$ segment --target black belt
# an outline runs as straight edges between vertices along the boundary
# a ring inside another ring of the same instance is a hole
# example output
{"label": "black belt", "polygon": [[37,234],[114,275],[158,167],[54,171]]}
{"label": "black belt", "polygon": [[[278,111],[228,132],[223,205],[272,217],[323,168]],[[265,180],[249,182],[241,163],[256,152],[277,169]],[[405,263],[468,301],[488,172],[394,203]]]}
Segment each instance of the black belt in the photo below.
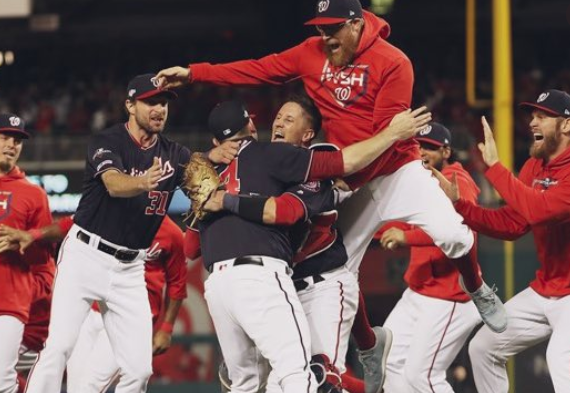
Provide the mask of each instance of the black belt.
{"label": "black belt", "polygon": [[[304,279],[305,278],[302,278],[294,280],[294,286],[297,292],[305,289],[311,284]],[[325,278],[319,274],[316,274],[308,277],[312,277],[314,285],[325,280]]]}
{"label": "black belt", "polygon": [[[98,250],[110,255],[114,257],[122,263],[130,263],[137,259],[140,250],[124,249],[117,248],[107,244],[100,240],[97,246]],[[87,244],[89,244],[91,236],[84,232],[80,230],[77,233],[77,239]]]}
{"label": "black belt", "polygon": [[[243,256],[241,257],[235,258],[232,264],[233,266],[246,265],[253,265],[264,266],[263,261],[261,257],[247,256]],[[213,264],[208,267],[208,271],[211,273],[213,272],[214,264]]]}

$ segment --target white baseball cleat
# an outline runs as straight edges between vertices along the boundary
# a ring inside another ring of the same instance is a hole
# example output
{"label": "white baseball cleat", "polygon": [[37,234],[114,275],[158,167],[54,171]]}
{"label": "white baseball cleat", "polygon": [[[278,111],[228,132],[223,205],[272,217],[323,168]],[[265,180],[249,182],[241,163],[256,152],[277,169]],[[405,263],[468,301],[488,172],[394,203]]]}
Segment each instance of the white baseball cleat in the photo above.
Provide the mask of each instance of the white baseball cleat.
{"label": "white baseball cleat", "polygon": [[381,393],[385,378],[387,358],[389,354],[392,345],[393,335],[390,329],[378,326],[372,328],[376,337],[376,343],[374,347],[368,350],[358,351],[359,359],[363,366],[364,374],[365,393]]}
{"label": "white baseball cleat", "polygon": [[462,276],[460,274],[459,279],[461,287],[472,299],[484,323],[495,333],[501,333],[505,331],[507,327],[508,317],[504,304],[496,294],[497,289],[494,285],[491,289],[485,282],[476,291],[471,293],[465,288]]}

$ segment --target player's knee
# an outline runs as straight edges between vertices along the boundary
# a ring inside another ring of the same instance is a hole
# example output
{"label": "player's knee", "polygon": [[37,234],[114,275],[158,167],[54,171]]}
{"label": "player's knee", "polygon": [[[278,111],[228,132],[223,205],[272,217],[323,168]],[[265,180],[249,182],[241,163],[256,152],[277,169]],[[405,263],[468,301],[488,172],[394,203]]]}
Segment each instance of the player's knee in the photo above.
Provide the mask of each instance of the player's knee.
{"label": "player's knee", "polygon": [[470,251],[474,244],[474,237],[472,231],[462,225],[460,229],[456,230],[449,229],[441,231],[440,235],[437,239],[434,236],[434,241],[446,256],[451,259],[459,258],[466,255]]}
{"label": "player's knee", "polygon": [[[492,343],[487,340],[484,335],[481,335],[481,330],[470,342],[468,350],[471,361],[474,364],[488,361],[491,356],[497,360],[501,357],[499,352],[493,349]],[[485,327],[481,328],[485,330]]]}
{"label": "player's knee", "polygon": [[127,370],[121,375],[121,379],[125,378],[126,380],[130,381],[129,385],[145,386],[152,375],[152,368],[150,364],[147,366],[141,366],[135,369]]}

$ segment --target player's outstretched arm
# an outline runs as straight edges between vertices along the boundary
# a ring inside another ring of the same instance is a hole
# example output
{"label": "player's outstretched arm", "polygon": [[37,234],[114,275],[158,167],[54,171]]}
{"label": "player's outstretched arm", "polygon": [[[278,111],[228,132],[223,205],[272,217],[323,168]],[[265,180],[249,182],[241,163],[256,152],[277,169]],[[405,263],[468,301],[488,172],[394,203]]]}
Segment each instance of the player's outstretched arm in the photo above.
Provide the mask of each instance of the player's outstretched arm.
{"label": "player's outstretched arm", "polygon": [[177,88],[185,85],[190,83],[191,74],[190,69],[184,67],[176,66],[174,67],[167,68],[158,72],[156,78],[159,82],[160,88],[165,89]]}
{"label": "player's outstretched arm", "polygon": [[415,136],[423,127],[431,121],[431,112],[427,112],[427,107],[424,106],[414,110],[409,109],[396,115],[392,120],[389,126],[376,135],[372,137],[342,149],[343,160],[344,164],[344,176],[349,175],[359,171],[369,165],[393,145],[396,141],[408,139]]}
{"label": "player's outstretched arm", "polygon": [[174,323],[182,303],[184,299],[172,299],[167,295],[165,298],[166,307],[165,316],[162,324],[153,337],[153,355],[160,355],[167,351],[170,347],[173,328]]}
{"label": "player's outstretched arm", "polygon": [[204,209],[210,212],[229,211],[247,220],[268,225],[292,225],[301,219],[305,217],[305,209],[301,201],[287,193],[277,197],[250,196],[230,194],[222,190],[215,192],[204,206]]}
{"label": "player's outstretched arm", "polygon": [[155,190],[158,186],[158,182],[162,175],[162,170],[159,159],[156,156],[152,165],[144,176],[134,176],[126,175],[116,170],[108,170],[101,175],[102,180],[111,197],[124,198],[128,198],[133,197],[145,192]]}
{"label": "player's outstretched arm", "polygon": [[6,251],[8,249],[19,250],[22,255],[32,243],[42,240],[52,242],[61,241],[66,235],[73,224],[72,216],[66,216],[54,223],[38,229],[32,229],[28,231],[20,230],[3,225],[0,225],[0,252]]}

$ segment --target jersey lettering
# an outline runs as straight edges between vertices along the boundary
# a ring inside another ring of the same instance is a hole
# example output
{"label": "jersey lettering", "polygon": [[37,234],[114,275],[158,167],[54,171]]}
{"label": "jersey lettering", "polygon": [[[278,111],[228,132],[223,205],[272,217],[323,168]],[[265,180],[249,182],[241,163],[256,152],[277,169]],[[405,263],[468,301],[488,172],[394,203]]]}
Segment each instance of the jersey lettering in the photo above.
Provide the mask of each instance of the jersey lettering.
{"label": "jersey lettering", "polygon": [[166,215],[166,206],[168,199],[169,195],[169,191],[149,191],[148,197],[150,201],[150,205],[145,210],[145,215],[152,215],[154,214],[162,216]]}
{"label": "jersey lettering", "polygon": [[0,191],[0,219],[4,218],[6,216],[10,213],[10,207],[12,196],[12,192],[6,191]]}
{"label": "jersey lettering", "polygon": [[226,191],[231,194],[237,195],[240,191],[240,180],[238,176],[238,158],[236,157],[220,174],[220,178],[225,187]]}

